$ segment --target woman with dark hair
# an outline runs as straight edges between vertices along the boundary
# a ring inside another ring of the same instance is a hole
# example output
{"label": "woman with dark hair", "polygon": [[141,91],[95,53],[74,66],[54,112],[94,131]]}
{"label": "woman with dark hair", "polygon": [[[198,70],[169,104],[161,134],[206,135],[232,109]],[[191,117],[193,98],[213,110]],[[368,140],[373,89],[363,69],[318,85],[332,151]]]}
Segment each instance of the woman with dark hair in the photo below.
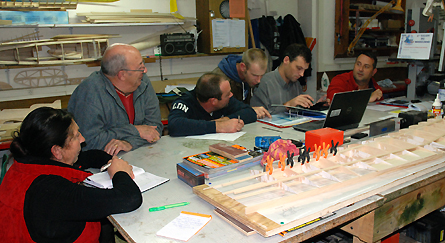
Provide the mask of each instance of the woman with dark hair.
{"label": "woman with dark hair", "polygon": [[[71,114],[65,111],[46,107],[42,107],[33,111],[24,119],[19,132],[16,132],[10,150],[16,160],[6,174],[0,188],[0,240],[6,242],[114,242],[114,236],[106,240],[106,235],[101,234],[101,222],[105,221],[108,215],[127,212],[137,209],[142,204],[142,197],[139,189],[132,179],[132,167],[126,161],[113,157],[102,151],[92,150],[80,153],[81,149],[81,143],[85,141]],[[103,189],[87,187],[80,184],[91,174],[82,170],[91,167],[99,168],[107,163],[112,163],[107,170],[113,182],[113,189]]]}

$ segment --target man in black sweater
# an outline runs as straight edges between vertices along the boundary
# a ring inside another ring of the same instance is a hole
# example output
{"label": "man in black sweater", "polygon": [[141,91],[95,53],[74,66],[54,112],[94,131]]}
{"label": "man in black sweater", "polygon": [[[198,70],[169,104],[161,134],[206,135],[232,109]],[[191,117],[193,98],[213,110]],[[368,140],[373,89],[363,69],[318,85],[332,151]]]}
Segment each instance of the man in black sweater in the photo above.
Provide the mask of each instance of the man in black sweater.
{"label": "man in black sweater", "polygon": [[211,133],[231,133],[240,131],[245,124],[255,122],[257,118],[255,111],[248,105],[241,102],[234,98],[231,92],[230,83],[221,76],[213,73],[206,73],[198,79],[195,89],[183,95],[174,101],[168,119],[168,128],[170,136],[178,136],[199,135]]}

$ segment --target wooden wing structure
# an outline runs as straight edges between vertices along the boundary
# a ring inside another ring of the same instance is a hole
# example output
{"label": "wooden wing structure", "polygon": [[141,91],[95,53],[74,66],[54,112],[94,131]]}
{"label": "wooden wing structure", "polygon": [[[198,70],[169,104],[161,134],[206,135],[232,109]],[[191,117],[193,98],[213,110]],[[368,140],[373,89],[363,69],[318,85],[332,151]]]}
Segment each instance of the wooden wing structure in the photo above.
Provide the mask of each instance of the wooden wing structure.
{"label": "wooden wing structure", "polygon": [[326,158],[322,157],[317,161],[311,156],[311,161],[302,165],[294,158],[295,164],[293,168],[287,167],[283,170],[274,164],[274,169],[271,175],[267,172],[253,171],[240,178],[230,178],[219,181],[212,181],[212,187],[201,185],[193,188],[194,193],[235,219],[266,237],[273,235],[330,214],[339,209],[407,182],[445,166],[444,160],[445,156],[445,120],[439,119],[432,119],[418,125],[357,144],[352,144],[347,147],[341,147],[336,155],[329,154]]}
{"label": "wooden wing structure", "polygon": [[109,35],[83,35],[81,36],[77,36],[58,38],[40,40],[13,42],[0,43],[0,64],[7,65],[57,65],[83,63],[97,60],[102,58],[102,56],[109,44],[108,38],[117,36]]}

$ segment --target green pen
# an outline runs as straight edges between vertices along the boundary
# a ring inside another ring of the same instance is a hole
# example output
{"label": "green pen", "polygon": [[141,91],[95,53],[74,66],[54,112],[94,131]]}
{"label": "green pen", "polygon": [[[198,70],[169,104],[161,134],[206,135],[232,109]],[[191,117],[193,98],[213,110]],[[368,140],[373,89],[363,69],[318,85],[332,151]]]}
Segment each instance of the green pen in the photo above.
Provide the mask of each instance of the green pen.
{"label": "green pen", "polygon": [[181,202],[183,203],[179,203],[167,205],[164,206],[156,207],[149,208],[149,212],[160,211],[166,209],[175,207],[184,206],[190,204],[190,202]]}

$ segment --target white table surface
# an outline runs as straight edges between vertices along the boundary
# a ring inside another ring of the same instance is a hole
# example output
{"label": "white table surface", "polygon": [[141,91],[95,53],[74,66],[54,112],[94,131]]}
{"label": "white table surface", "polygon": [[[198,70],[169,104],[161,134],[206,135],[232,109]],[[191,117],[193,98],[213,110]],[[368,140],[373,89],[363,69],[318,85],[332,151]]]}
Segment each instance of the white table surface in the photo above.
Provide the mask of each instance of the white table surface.
{"label": "white table surface", "polygon": [[[176,177],[176,164],[182,162],[182,157],[207,151],[209,145],[221,142],[216,140],[187,139],[182,137],[163,136],[157,143],[137,149],[128,153],[122,154],[122,158],[132,164],[143,168],[148,172],[171,179],[170,181],[143,193],[143,203],[141,207],[133,212],[115,215],[111,216],[124,232],[134,242],[175,242],[171,239],[156,236],[156,232],[179,215],[181,210],[212,215],[212,220],[199,232],[188,241],[192,243],[199,242],[279,242],[301,233],[308,229],[318,226],[324,222],[319,222],[300,230],[289,233],[284,237],[277,235],[266,238],[258,234],[246,236],[214,213],[214,206],[208,203],[193,193],[191,187]],[[304,134],[291,128],[281,129],[257,122],[245,126],[242,131],[247,133],[233,142],[228,143],[238,144],[251,149],[254,147],[254,137],[259,136],[280,136],[285,139],[304,139]],[[360,126],[375,121],[380,117],[387,116],[388,112],[377,111],[368,109],[365,113]],[[338,210],[336,217],[340,217],[349,211],[380,199],[377,195],[362,201],[347,209]],[[155,212],[148,212],[149,207],[161,206],[180,202],[190,202],[188,206],[177,207]],[[278,132],[267,129],[263,127],[272,128],[283,132]]]}

